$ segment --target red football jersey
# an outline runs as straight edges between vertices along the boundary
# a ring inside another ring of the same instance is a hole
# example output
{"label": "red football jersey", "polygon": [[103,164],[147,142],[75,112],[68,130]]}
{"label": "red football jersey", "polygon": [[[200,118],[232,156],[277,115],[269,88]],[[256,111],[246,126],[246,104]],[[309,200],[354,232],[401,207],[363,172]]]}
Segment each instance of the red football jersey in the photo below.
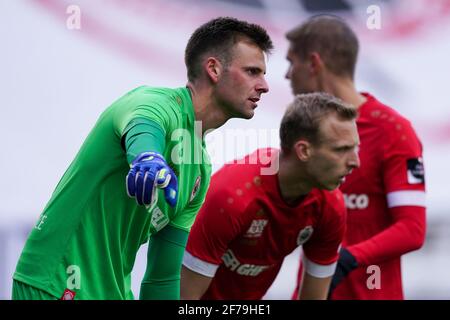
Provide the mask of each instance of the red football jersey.
{"label": "red football jersey", "polygon": [[424,170],[422,160],[422,146],[410,122],[394,110],[381,103],[369,94],[363,93],[367,100],[359,109],[357,124],[361,143],[359,154],[361,162],[360,168],[354,169],[340,188],[344,194],[347,210],[347,229],[343,244],[355,257],[360,266],[349,274],[336,288],[331,297],[333,299],[403,299],[400,256],[422,245],[425,231],[425,191]]}
{"label": "red football jersey", "polygon": [[285,257],[301,244],[303,247],[306,269],[309,274],[319,277],[327,277],[333,275],[338,255],[338,249],[344,235],[346,212],[343,196],[338,189],[332,192],[314,189],[296,205],[290,206],[285,203],[280,194],[277,174],[265,175],[264,170],[272,165],[279,151],[275,149],[259,149],[254,153],[236,162],[226,165],[213,175],[208,193],[204,204],[198,215],[190,233],[183,262],[184,266],[196,272],[214,278],[202,299],[261,299],[274,281]]}

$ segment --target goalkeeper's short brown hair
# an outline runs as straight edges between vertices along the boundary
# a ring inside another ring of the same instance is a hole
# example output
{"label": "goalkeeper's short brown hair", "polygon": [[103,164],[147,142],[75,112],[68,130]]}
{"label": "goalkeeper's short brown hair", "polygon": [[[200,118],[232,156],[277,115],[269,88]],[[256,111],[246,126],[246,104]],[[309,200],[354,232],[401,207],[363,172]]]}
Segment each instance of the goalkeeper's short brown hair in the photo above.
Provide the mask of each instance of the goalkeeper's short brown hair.
{"label": "goalkeeper's short brown hair", "polygon": [[241,40],[246,40],[258,46],[264,53],[269,54],[273,48],[273,44],[271,39],[267,32],[262,26],[230,17],[219,17],[208,22],[199,27],[191,36],[188,42],[185,52],[185,63],[187,67],[188,77],[189,81],[194,81],[200,76],[201,70],[201,58],[206,54],[211,54],[219,57],[222,63],[227,66],[232,59],[231,54],[231,50],[236,43]]}

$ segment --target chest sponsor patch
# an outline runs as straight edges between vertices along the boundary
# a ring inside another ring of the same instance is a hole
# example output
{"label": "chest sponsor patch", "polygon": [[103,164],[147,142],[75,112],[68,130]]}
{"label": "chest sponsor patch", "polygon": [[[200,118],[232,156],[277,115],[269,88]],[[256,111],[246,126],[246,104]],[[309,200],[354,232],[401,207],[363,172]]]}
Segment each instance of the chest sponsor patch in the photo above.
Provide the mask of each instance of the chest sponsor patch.
{"label": "chest sponsor patch", "polygon": [[303,244],[307,241],[309,240],[312,235],[313,231],[313,227],[311,226],[307,226],[301,230],[300,231],[297,238],[297,245],[299,246]]}
{"label": "chest sponsor patch", "polygon": [[247,276],[256,277],[264,271],[273,266],[271,265],[259,265],[243,263],[237,259],[235,255],[231,249],[228,249],[221,258],[225,267],[238,274],[243,276]]}
{"label": "chest sponsor patch", "polygon": [[353,210],[358,209],[366,209],[369,205],[369,196],[365,194],[344,194],[344,197],[346,208],[349,209]]}
{"label": "chest sponsor patch", "polygon": [[407,180],[409,184],[421,184],[425,182],[424,170],[423,161],[421,157],[417,158],[409,159],[407,161]]}
{"label": "chest sponsor patch", "polygon": [[244,237],[249,238],[256,238],[261,236],[264,230],[264,229],[268,223],[268,220],[266,219],[255,219],[257,220],[253,220],[249,228],[244,236]]}

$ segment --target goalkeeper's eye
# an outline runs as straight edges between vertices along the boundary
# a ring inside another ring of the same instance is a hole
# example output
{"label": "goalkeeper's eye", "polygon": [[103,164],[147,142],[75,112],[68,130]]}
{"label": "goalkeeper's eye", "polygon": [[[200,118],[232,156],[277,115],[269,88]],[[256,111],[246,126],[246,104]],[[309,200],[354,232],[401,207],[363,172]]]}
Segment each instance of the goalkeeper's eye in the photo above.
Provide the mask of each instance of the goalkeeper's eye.
{"label": "goalkeeper's eye", "polygon": [[254,67],[248,67],[250,68],[246,68],[246,72],[250,75],[252,76],[256,76],[260,74],[261,72],[262,74],[262,70],[260,68]]}

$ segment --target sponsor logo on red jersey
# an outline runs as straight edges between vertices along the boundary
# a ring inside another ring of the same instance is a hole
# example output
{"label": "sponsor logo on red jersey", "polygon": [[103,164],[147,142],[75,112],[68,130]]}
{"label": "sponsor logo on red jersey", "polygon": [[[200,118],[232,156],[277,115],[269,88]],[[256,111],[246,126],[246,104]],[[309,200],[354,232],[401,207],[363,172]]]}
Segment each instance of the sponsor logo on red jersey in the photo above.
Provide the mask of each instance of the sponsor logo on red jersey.
{"label": "sponsor logo on red jersey", "polygon": [[347,209],[366,209],[369,205],[369,196],[365,194],[344,194],[345,204]]}
{"label": "sponsor logo on red jersey", "polygon": [[236,273],[240,275],[247,276],[254,276],[252,277],[258,276],[262,272],[271,267],[271,265],[262,265],[246,264],[242,264],[235,256],[232,250],[228,249],[222,257],[225,267]]}
{"label": "sponsor logo on red jersey", "polygon": [[253,220],[249,228],[244,236],[244,237],[249,238],[256,238],[261,236],[264,229],[268,223],[268,220],[266,219],[255,219],[257,220]]}

